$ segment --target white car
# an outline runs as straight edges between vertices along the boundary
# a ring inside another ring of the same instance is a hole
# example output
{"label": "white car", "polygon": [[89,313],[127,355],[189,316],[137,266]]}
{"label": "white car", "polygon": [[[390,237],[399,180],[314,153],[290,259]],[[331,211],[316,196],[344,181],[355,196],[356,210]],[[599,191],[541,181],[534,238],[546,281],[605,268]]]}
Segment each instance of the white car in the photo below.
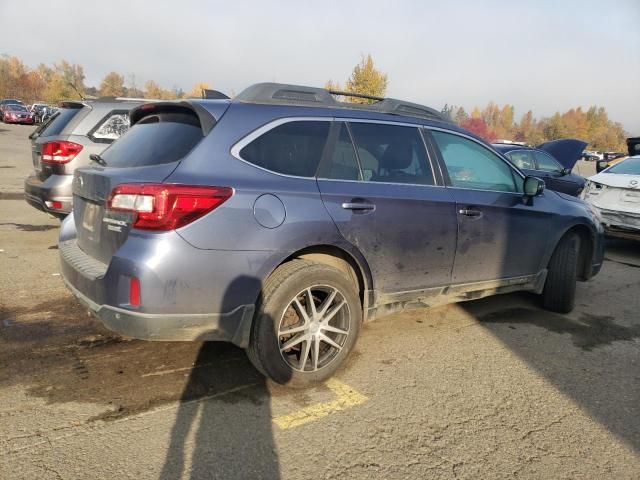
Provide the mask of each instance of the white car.
{"label": "white car", "polygon": [[616,237],[640,240],[640,155],[630,157],[616,164],[589,178],[581,194],[581,198],[592,205],[599,213],[607,235]]}

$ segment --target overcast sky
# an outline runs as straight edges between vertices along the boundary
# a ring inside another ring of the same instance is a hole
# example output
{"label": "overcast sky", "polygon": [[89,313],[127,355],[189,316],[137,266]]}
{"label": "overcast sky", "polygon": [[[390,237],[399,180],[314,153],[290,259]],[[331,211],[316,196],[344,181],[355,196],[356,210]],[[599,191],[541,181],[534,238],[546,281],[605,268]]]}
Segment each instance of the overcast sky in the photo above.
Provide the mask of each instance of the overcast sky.
{"label": "overcast sky", "polygon": [[151,78],[166,88],[176,86],[188,91],[196,81],[206,81],[218,90],[237,93],[254,82],[273,81],[321,86],[329,79],[344,81],[363,54],[371,53],[379,69],[389,74],[388,95],[441,108],[445,103],[464,106],[467,110],[490,101],[514,104],[517,119],[530,108],[538,118],[579,106],[606,106],[611,118],[622,123],[629,132],[640,136],[640,0],[442,1],[302,1],[164,1],[108,0],[101,2],[62,0],[0,0],[1,37],[0,54],[16,55],[32,66],[64,59],[83,65],[88,86],[97,86],[104,75],[113,70],[136,77],[139,86]]}

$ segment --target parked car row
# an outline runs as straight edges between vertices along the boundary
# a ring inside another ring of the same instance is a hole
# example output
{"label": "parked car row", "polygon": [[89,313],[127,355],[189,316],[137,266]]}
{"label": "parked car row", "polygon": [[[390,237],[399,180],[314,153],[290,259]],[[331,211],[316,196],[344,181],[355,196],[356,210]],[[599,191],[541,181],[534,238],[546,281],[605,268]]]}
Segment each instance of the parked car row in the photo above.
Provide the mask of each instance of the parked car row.
{"label": "parked car row", "polygon": [[[26,199],[37,208],[63,216],[59,242],[62,276],[67,286],[108,328],[129,336],[151,340],[221,340],[243,347],[258,370],[277,382],[300,386],[320,382],[336,372],[353,348],[363,321],[406,308],[467,300],[524,289],[539,294],[544,308],[564,313],[573,309],[576,280],[587,280],[599,272],[603,259],[603,229],[596,208],[571,195],[553,190],[557,184],[526,173],[516,165],[520,158],[533,158],[533,174],[544,170],[534,150],[511,151],[511,159],[429,107],[398,100],[371,98],[372,104],[341,103],[325,89],[269,83],[251,86],[235,98],[168,102],[70,102],[32,136],[35,173],[25,182]],[[564,170],[563,158],[555,157],[562,148],[548,150]]]}
{"label": "parked car row", "polygon": [[42,103],[34,103],[30,105],[25,105],[22,101],[15,99],[4,99],[0,101],[0,121],[7,123],[15,123],[31,125],[46,122],[58,108]]}

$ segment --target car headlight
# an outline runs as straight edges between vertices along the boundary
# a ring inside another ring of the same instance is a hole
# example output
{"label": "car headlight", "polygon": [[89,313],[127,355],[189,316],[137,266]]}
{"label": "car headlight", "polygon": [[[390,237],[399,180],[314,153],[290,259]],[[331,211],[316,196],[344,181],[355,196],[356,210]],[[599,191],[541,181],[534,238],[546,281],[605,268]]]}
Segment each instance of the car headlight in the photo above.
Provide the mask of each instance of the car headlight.
{"label": "car headlight", "polygon": [[607,186],[590,180],[587,180],[584,188],[580,196],[584,200],[587,196],[598,195],[604,192],[607,188]]}

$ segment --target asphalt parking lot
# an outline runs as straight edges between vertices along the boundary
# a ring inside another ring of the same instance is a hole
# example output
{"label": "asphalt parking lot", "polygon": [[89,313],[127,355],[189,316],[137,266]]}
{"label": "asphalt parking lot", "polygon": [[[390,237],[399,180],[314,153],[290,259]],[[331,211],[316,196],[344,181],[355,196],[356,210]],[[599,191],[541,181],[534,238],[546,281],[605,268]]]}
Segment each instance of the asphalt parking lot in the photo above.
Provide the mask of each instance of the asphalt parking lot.
{"label": "asphalt parking lot", "polygon": [[[640,463],[640,243],[608,241],[607,260],[599,277],[578,285],[576,310],[567,316],[540,310],[534,295],[514,294],[390,316],[365,325],[352,358],[331,382],[308,391],[293,391],[265,382],[238,348],[226,344],[154,343],[125,339],[104,329],[67,293],[57,272],[58,221],[29,207],[22,198],[22,181],[30,170],[29,127],[0,124],[0,479],[133,478],[137,479],[212,478],[228,479],[445,478],[638,478]],[[592,165],[580,164],[585,175]]]}

